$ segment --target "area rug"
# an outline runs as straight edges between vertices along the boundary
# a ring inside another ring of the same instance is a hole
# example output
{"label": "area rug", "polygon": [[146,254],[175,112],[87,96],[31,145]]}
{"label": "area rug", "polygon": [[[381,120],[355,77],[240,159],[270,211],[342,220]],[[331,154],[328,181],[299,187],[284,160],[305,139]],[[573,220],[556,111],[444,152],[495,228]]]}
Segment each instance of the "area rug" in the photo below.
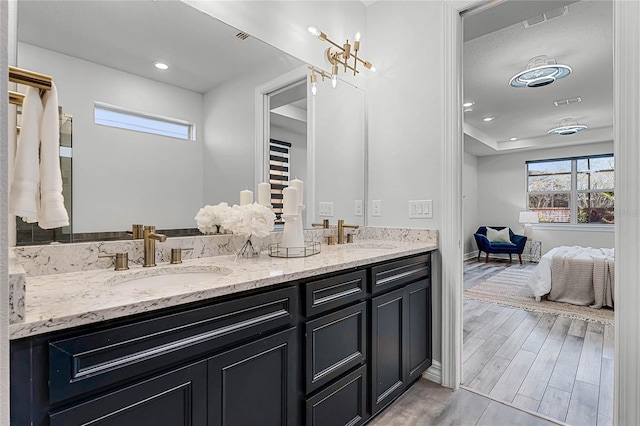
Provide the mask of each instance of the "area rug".
{"label": "area rug", "polygon": [[536,302],[531,289],[525,284],[534,270],[507,268],[484,281],[464,291],[465,299],[472,299],[510,307],[523,309],[529,311],[556,314],[561,316],[612,325],[614,324],[614,311],[610,309],[593,309],[587,306],[579,306],[563,303],[548,301],[543,298],[540,302]]}

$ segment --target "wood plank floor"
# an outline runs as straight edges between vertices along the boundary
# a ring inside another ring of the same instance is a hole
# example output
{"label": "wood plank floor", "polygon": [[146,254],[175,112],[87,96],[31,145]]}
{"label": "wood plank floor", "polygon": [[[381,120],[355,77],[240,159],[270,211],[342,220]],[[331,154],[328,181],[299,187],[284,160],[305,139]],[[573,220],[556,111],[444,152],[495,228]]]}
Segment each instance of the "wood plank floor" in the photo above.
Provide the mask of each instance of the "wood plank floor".
{"label": "wood plank floor", "polygon": [[[613,326],[510,308],[473,300],[464,300],[463,385],[496,399],[574,426],[601,426],[613,424],[613,366],[614,330]],[[536,264],[492,260],[487,264],[475,260],[464,262],[464,284],[465,290],[483,281],[507,267],[520,268],[535,268]]]}
{"label": "wood plank floor", "polygon": [[454,392],[426,379],[420,379],[408,390],[395,401],[380,415],[367,424],[373,426],[426,426],[430,425],[445,426],[497,426],[510,425],[533,426],[548,426],[556,424],[465,389],[461,389]]}

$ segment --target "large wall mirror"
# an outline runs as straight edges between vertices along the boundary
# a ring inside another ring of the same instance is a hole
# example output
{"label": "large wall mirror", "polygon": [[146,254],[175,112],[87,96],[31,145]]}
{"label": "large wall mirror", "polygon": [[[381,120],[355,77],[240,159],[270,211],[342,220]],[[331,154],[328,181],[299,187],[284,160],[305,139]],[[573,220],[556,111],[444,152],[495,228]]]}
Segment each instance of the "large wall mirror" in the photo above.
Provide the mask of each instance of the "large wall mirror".
{"label": "large wall mirror", "polygon": [[[18,3],[18,27],[17,66],[53,76],[63,113],[73,115],[72,182],[72,233],[85,240],[93,234],[126,231],[135,223],[154,225],[159,229],[195,229],[194,217],[200,206],[222,202],[239,203],[239,191],[247,188],[255,191],[256,173],[255,88],[297,69],[304,79],[306,64],[180,1],[143,1],[132,2],[94,1],[27,1]],[[281,103],[270,113],[272,138],[292,143],[291,170],[299,170],[314,197],[306,215],[306,226],[325,217],[318,216],[317,205],[321,202],[333,202],[335,208],[331,223],[340,218],[363,226],[365,215],[355,215],[354,202],[361,200],[365,206],[365,153],[364,92],[346,83],[333,90],[329,84],[320,86],[317,97],[310,95],[305,79],[303,96],[286,103],[274,93],[273,100]],[[135,115],[140,114],[188,123],[191,134],[185,139],[129,130],[96,123],[96,104]],[[163,61],[170,67],[163,71],[153,65]]]}

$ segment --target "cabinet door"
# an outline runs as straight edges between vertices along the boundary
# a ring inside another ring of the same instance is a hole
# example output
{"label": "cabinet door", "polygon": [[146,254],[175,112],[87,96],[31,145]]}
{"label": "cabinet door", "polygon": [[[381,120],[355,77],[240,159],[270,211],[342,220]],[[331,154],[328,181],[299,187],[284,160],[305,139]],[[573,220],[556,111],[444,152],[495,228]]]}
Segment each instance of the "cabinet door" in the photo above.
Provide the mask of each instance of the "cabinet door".
{"label": "cabinet door", "polygon": [[306,426],[357,426],[362,424],[368,419],[366,395],[367,383],[367,372],[365,364],[351,373],[331,384],[306,401]]}
{"label": "cabinet door", "polygon": [[207,369],[206,360],[201,362],[164,374],[63,410],[50,414],[50,426],[65,426],[94,424],[120,426],[124,425],[151,426],[183,426],[192,425],[196,426],[205,424],[207,415],[207,384],[206,379]]}
{"label": "cabinet door", "polygon": [[354,306],[349,307],[308,322],[305,326],[305,377],[306,393],[310,393],[316,390],[366,360],[366,341],[367,327],[366,302],[362,302]]}
{"label": "cabinet door", "polygon": [[372,299],[371,320],[372,327],[371,364],[371,406],[372,414],[376,413],[405,390],[407,382],[406,368],[408,352],[406,345],[408,331],[407,324],[408,309],[405,308],[406,300],[404,287]]}
{"label": "cabinet door", "polygon": [[431,333],[431,288],[429,279],[425,279],[409,285],[405,288],[407,300],[408,318],[408,381],[409,383],[418,378],[431,364],[432,350],[431,346],[432,342]]}
{"label": "cabinet door", "polygon": [[296,392],[297,376],[296,358],[297,354],[297,332],[295,327],[287,330],[214,356],[208,360],[208,383],[209,387],[208,426],[262,425],[297,425],[297,409],[298,405]]}

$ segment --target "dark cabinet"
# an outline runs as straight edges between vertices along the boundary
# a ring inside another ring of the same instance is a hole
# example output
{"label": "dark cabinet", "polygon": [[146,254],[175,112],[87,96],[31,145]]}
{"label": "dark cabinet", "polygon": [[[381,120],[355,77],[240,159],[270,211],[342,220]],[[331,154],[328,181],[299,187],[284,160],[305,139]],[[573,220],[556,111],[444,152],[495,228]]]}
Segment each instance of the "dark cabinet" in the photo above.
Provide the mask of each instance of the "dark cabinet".
{"label": "dark cabinet", "polygon": [[306,360],[305,364],[306,392],[311,392],[326,384],[355,366],[359,365],[366,359],[367,337],[367,326],[366,301],[308,322],[305,326],[305,344]]}
{"label": "dark cabinet", "polygon": [[371,302],[371,407],[373,415],[378,412],[403,392],[412,381],[418,378],[431,364],[431,330],[430,279],[421,280],[373,298]]}
{"label": "dark cabinet", "polygon": [[366,365],[363,365],[343,378],[338,380],[313,396],[306,401],[306,426],[355,426],[363,424],[368,419],[366,394],[367,386],[367,372]]}
{"label": "dark cabinet", "polygon": [[207,417],[207,405],[206,396],[207,384],[206,375],[207,369],[206,362],[201,361],[122,389],[57,412],[50,413],[50,426],[66,426],[96,424],[108,426],[139,425],[172,426],[204,425]]}
{"label": "dark cabinet", "polygon": [[80,425],[193,426],[275,425],[354,426],[363,424],[398,396],[431,365],[431,305],[430,256],[426,253],[281,285],[277,288],[165,310],[17,340],[11,342],[11,424],[66,426]]}
{"label": "dark cabinet", "polygon": [[209,387],[208,406],[208,426],[262,425],[297,425],[297,395],[296,390],[297,378],[296,371],[297,333],[295,327],[285,331],[236,348],[208,359],[208,383]]}

